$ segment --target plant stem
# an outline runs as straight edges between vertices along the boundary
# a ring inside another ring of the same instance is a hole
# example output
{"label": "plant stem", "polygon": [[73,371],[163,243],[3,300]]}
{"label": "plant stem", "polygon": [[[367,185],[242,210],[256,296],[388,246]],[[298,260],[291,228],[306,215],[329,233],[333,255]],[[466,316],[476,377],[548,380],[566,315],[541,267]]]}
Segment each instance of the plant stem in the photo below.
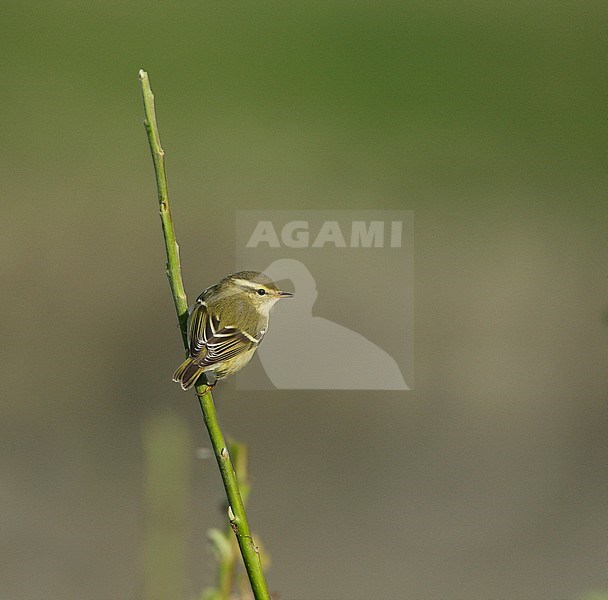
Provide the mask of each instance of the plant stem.
{"label": "plant stem", "polygon": [[185,580],[188,524],[187,520],[192,460],[190,429],[181,418],[170,412],[149,415],[145,421],[143,431],[143,443],[145,463],[144,480],[145,524],[142,555],[143,593],[144,600],[165,600],[169,598],[181,598]]}
{"label": "plant stem", "polygon": [[[229,504],[228,512],[230,524],[236,535],[255,600],[270,600],[262,569],[259,555],[252,539],[237,480],[224,437],[220,428],[210,388],[205,385],[196,385],[196,391],[200,404],[204,421],[208,431],[219,468]],[[164,152],[161,146],[155,111],[154,96],[151,90],[148,75],[144,70],[139,70],[139,76],[142,88],[145,114],[145,124],[153,160],[158,192],[159,208],[165,243],[167,259],[167,266],[166,270],[186,351],[188,350],[186,333],[187,329],[188,305],[182,279],[178,245],[176,240],[170,208],[165,169]]]}
{"label": "plant stem", "polygon": [[165,154],[161,145],[156,118],[154,96],[151,90],[147,73],[141,69],[139,73],[141,82],[145,114],[145,119],[144,123],[148,137],[156,178],[159,206],[159,210],[164,236],[167,260],[166,271],[170,286],[186,351],[188,350],[187,339],[187,333],[188,303],[182,280],[179,250],[174,230],[170,208],[165,168]]}
{"label": "plant stem", "polygon": [[[236,538],[230,538],[230,525],[228,525],[225,535],[227,539],[231,539],[230,552],[221,554],[218,571],[218,581],[217,588],[220,594],[221,600],[231,600],[235,579],[235,572],[236,562],[240,551]],[[246,445],[240,442],[231,439],[228,446],[239,484],[242,500],[246,506],[250,488],[248,473],[248,450]]]}

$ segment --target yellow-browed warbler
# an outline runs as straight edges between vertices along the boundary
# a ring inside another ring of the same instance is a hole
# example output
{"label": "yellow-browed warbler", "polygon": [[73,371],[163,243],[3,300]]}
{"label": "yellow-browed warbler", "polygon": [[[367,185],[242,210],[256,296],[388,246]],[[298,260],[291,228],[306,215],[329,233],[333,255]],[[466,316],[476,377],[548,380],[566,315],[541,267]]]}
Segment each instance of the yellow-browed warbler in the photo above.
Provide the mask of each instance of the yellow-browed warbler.
{"label": "yellow-browed warbler", "polygon": [[187,326],[187,336],[189,352],[188,358],[175,371],[173,378],[184,389],[191,388],[202,375],[201,381],[212,387],[218,379],[222,379],[240,370],[250,361],[267,330],[270,310],[279,299],[293,297],[291,293],[280,290],[272,280],[262,273],[251,271],[242,271],[227,276],[218,283],[204,290],[189,311]]}

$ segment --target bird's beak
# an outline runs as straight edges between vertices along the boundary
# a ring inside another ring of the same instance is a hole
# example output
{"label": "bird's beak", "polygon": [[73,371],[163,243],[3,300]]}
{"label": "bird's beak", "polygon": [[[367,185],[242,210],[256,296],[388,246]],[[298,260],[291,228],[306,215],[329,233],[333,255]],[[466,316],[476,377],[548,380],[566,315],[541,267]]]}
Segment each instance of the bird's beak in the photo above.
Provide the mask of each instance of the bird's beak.
{"label": "bird's beak", "polygon": [[291,298],[295,295],[293,293],[284,291],[279,291],[278,290],[277,295],[279,298]]}

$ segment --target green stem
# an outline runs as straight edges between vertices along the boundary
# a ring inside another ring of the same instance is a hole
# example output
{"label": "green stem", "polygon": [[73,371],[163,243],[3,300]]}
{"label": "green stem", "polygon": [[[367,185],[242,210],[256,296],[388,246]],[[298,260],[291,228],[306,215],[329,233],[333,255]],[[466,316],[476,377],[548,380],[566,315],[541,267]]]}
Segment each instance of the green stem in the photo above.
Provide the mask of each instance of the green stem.
{"label": "green stem", "polygon": [[148,137],[156,178],[159,206],[159,210],[164,236],[167,260],[166,267],[166,274],[168,278],[186,351],[188,350],[187,335],[188,303],[182,280],[179,250],[173,225],[169,201],[165,167],[165,154],[161,145],[156,118],[154,96],[151,90],[147,73],[141,69],[139,73],[142,87],[145,116],[144,123]]}
{"label": "green stem", "polygon": [[[251,535],[237,480],[226,443],[220,428],[211,392],[206,385],[197,385],[196,391],[200,404],[203,417],[219,467],[229,504],[228,512],[230,524],[235,533],[254,595],[255,600],[270,600],[259,556]],[[165,169],[164,152],[161,146],[155,111],[154,96],[151,90],[148,75],[144,70],[140,70],[139,75],[142,87],[145,115],[145,124],[155,169],[159,204],[167,257],[167,273],[185,348],[188,349],[186,331],[188,304],[182,280],[179,253],[171,215]]]}
{"label": "green stem", "polygon": [[[240,549],[236,538],[232,538],[229,553],[224,553],[221,557],[218,573],[218,589],[222,600],[231,600],[235,579],[235,570],[237,558],[240,552]],[[242,499],[245,506],[246,506],[250,490],[250,485],[248,473],[248,450],[246,445],[240,442],[233,440],[229,440],[229,451],[239,484]],[[226,538],[230,540],[230,523],[226,532]],[[263,565],[263,556],[261,559]]]}
{"label": "green stem", "polygon": [[252,538],[236,476],[231,460],[228,448],[218,423],[213,399],[207,386],[202,385],[196,387],[204,420],[208,430],[229,502],[228,513],[230,524],[235,534],[247,571],[255,599],[269,599],[259,554]]}

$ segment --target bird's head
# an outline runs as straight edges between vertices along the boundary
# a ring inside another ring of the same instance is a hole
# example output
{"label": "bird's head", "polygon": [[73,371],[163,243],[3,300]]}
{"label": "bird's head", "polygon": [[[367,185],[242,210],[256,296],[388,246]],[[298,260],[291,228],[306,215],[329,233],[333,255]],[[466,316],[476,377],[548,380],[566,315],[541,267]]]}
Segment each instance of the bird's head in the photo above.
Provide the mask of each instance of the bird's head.
{"label": "bird's head", "polygon": [[245,298],[258,309],[261,313],[268,313],[271,307],[280,299],[293,297],[292,293],[280,290],[278,286],[268,277],[262,273],[254,271],[242,271],[230,275],[221,282],[222,291],[231,294],[236,294],[240,297]]}

